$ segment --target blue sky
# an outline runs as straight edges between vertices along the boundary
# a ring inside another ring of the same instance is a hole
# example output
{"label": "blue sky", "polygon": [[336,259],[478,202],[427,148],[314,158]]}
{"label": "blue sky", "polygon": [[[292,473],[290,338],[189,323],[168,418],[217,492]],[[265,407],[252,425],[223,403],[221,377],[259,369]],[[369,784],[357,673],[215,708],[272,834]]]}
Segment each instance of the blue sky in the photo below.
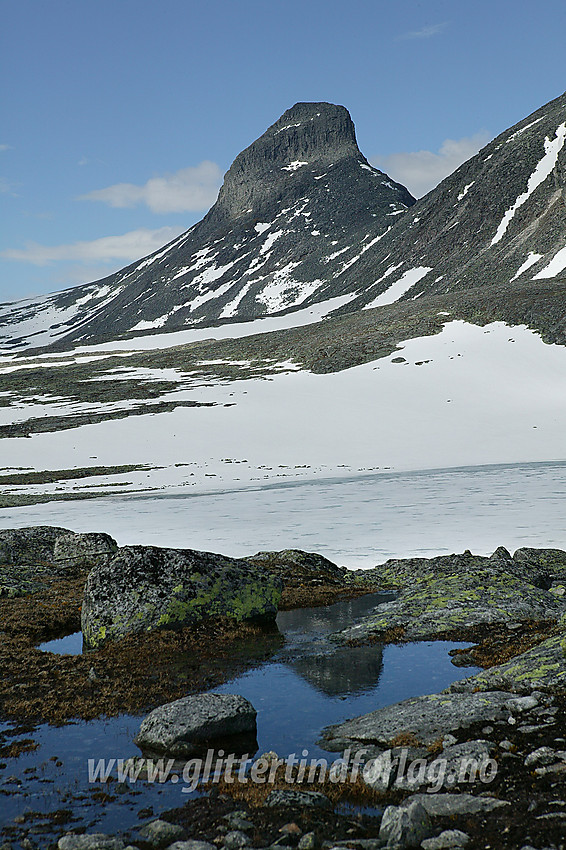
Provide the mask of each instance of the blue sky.
{"label": "blue sky", "polygon": [[0,124],[0,300],[14,300],[97,279],[156,249],[202,217],[214,200],[221,178],[236,155],[297,101],[329,101],[347,106],[355,123],[360,149],[373,162],[420,195],[490,139],[565,90],[564,47],[566,8],[563,0],[521,4],[511,0],[347,0],[263,0],[159,0],[1,0],[2,120]]}

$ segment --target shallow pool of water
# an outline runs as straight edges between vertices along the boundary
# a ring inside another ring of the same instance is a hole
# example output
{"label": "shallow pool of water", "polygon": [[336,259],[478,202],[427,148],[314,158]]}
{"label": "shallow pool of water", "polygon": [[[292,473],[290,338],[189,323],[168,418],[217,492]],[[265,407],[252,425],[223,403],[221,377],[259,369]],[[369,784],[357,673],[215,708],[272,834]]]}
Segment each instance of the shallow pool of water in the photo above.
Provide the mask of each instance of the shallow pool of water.
{"label": "shallow pool of water", "polygon": [[[450,663],[449,649],[466,644],[431,642],[393,646],[340,647],[328,639],[329,634],[354,622],[380,602],[390,598],[392,594],[374,594],[324,607],[279,613],[277,623],[287,642],[270,660],[214,690],[223,693],[238,693],[249,699],[258,711],[258,752],[274,750],[282,757],[307,750],[310,757],[324,755],[317,742],[323,727],[415,695],[437,692],[454,681],[476,672],[475,668],[458,668]],[[169,808],[180,806],[187,798],[180,783],[153,784],[138,782],[117,791],[117,782],[106,786],[89,783],[88,760],[127,758],[140,754],[133,742],[142,718],[127,715],[54,727],[43,725],[25,737],[33,737],[40,747],[15,759],[5,759],[0,767],[0,828],[12,823],[15,816],[31,811],[50,813],[62,808],[73,811],[73,827],[84,826],[90,831],[119,831],[141,823],[137,812],[151,807],[154,816]],[[52,651],[71,652],[78,648],[77,634],[50,643]],[[0,724],[0,733],[8,731],[11,724]],[[110,793],[105,800],[100,792]]]}

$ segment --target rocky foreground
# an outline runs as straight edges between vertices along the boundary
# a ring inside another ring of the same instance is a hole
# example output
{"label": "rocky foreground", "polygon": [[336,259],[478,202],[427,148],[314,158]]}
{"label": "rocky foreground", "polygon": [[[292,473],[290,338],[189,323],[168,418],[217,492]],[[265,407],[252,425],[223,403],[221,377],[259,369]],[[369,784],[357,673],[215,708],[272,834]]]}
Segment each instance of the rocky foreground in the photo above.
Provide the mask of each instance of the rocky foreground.
{"label": "rocky foreground", "polygon": [[[57,831],[41,843],[25,816],[2,833],[23,848],[57,846],[62,850],[121,850],[125,847],[206,850],[247,847],[350,848],[354,850],[415,847],[431,850],[452,847],[563,848],[566,821],[566,551],[521,548],[513,556],[501,546],[490,558],[464,554],[427,559],[393,560],[365,572],[349,572],[316,555],[292,550],[235,559],[209,553],[151,547],[119,547],[107,534],[78,535],[67,529],[36,528],[0,532],[0,657],[3,667],[0,701],[1,717],[28,723],[151,709],[135,738],[142,755],[129,766],[143,778],[153,757],[171,758],[179,781],[190,758],[202,765],[208,752],[233,754],[231,763],[221,762],[216,774],[201,775],[203,795],[120,836]],[[337,651],[372,644],[442,639],[472,641],[474,646],[453,651],[453,663],[485,668],[439,693],[418,696],[320,731],[320,744],[333,766],[326,774],[314,773],[271,752],[239,762],[239,754],[254,752],[256,709],[240,696],[203,693],[243,668],[268,657],[282,642],[273,621],[279,605],[323,604],[378,588],[395,590],[397,596],[331,637]],[[37,651],[36,644],[47,637],[78,630],[81,619],[86,642],[92,649],[80,656],[53,656]],[[0,753],[5,758],[16,758],[18,750],[2,733]],[[189,677],[176,678],[180,659],[192,665]]]}

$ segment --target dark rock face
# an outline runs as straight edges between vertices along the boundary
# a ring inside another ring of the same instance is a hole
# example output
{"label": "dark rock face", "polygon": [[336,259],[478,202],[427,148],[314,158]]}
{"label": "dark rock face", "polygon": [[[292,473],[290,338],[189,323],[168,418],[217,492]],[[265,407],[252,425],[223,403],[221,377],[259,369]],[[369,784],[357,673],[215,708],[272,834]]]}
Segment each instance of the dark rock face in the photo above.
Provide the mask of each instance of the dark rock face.
{"label": "dark rock face", "polygon": [[[9,306],[0,320],[0,340],[4,323],[13,325],[52,307],[63,312],[51,338],[77,342],[113,335],[159,328],[169,329],[236,320],[246,320],[285,311],[356,291],[359,287],[356,272],[360,257],[415,201],[408,191],[369,164],[358,148],[352,121],[345,107],[324,103],[297,103],[237,158],[227,173],[217,202],[203,220],[162,250],[97,283],[75,288],[35,303]],[[18,346],[16,327],[11,333]],[[47,344],[43,335],[39,345]]]}
{"label": "dark rock face", "polygon": [[[356,140],[354,126],[348,111],[343,107],[327,103],[298,103],[282,115],[260,138],[238,155],[226,175],[211,219],[236,219],[252,210],[257,212],[271,206],[276,195],[289,194],[289,182],[298,198],[306,187],[312,187],[312,177],[305,178],[304,165],[293,168],[294,163],[314,163],[328,167],[345,158],[360,156]],[[290,182],[289,175],[294,171],[298,173]]]}
{"label": "dark rock face", "polygon": [[237,736],[256,737],[256,711],[249,701],[239,695],[210,693],[188,696],[157,708],[145,718],[135,739],[135,743],[145,752],[181,757],[189,757],[206,751],[208,747],[221,743],[229,742]]}
{"label": "dark rock face", "polygon": [[223,616],[241,620],[256,618],[275,619],[281,591],[281,581],[270,573],[256,569],[244,561],[199,551],[169,549],[147,546],[122,547],[113,558],[95,567],[90,574],[87,582],[82,609],[81,624],[86,647],[93,648],[126,635],[161,628],[180,628],[206,619]]}
{"label": "dark rock face", "polygon": [[[391,231],[362,258],[357,271],[362,280],[378,279],[392,266],[400,264],[394,275],[415,267],[428,267],[432,270],[404,296],[411,299],[421,294],[440,294],[465,291],[477,287],[509,284],[508,298],[512,298],[515,287],[532,281],[535,275],[542,272],[565,244],[566,166],[566,94],[563,94],[501,134],[416,203],[408,216],[400,217]],[[365,290],[347,309],[367,304],[372,290],[379,295],[380,287],[376,285]],[[564,277],[563,273],[556,277],[548,275],[532,282],[535,290]]]}

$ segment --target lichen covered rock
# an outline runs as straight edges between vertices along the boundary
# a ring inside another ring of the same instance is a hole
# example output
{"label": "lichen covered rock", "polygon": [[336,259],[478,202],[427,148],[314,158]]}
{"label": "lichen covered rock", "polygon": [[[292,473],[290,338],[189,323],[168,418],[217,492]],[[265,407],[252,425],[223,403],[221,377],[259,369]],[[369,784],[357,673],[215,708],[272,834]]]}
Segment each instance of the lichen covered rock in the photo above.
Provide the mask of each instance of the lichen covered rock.
{"label": "lichen covered rock", "polygon": [[89,576],[85,589],[81,620],[86,647],[93,648],[126,635],[162,628],[180,628],[211,618],[223,616],[239,620],[262,618],[275,619],[281,592],[281,580],[269,572],[260,570],[243,561],[215,554],[190,550],[168,549],[149,546],[133,546],[120,548],[114,557],[93,569]]}
{"label": "lichen covered rock", "polygon": [[507,719],[513,709],[513,694],[508,692],[492,691],[487,693],[447,693],[419,696],[385,707],[337,725],[327,727],[324,731],[320,743],[327,750],[340,751],[349,747],[371,746],[386,747],[401,736],[409,735],[422,746],[428,746],[444,738],[447,734],[469,728],[476,723],[491,721],[495,719]]}
{"label": "lichen covered rock", "polygon": [[55,542],[53,556],[55,564],[68,570],[91,569],[100,564],[105,562],[117,552],[118,546],[115,540],[109,535],[105,533],[74,533],[70,532],[58,536]]}
{"label": "lichen covered rock", "polygon": [[34,526],[0,531],[0,564],[49,564],[53,562],[54,549],[56,541],[62,534],[73,534],[69,529],[47,526]]}
{"label": "lichen covered rock", "polygon": [[496,557],[487,558],[466,553],[429,559],[409,559],[389,562],[368,572],[373,573],[373,581],[381,585],[401,587],[400,593],[395,600],[378,605],[373,612],[357,624],[337,634],[335,638],[338,642],[359,641],[386,636],[389,631],[408,640],[434,639],[444,635],[463,633],[480,625],[503,625],[520,621],[559,620],[566,609],[564,601],[558,596],[544,588],[550,584],[549,575],[536,564],[517,562],[509,557],[502,557],[499,549]]}
{"label": "lichen covered rock", "polygon": [[250,563],[267,570],[281,577],[286,587],[297,587],[326,585],[343,586],[347,580],[348,569],[340,567],[320,554],[307,552],[295,549],[287,549],[279,551],[263,551],[245,559]]}
{"label": "lichen covered rock", "polygon": [[566,643],[564,634],[556,634],[536,646],[504,663],[482,671],[476,675],[452,684],[449,689],[452,692],[490,691],[494,689],[502,689],[518,693],[530,693],[535,689],[549,693],[566,694]]}

